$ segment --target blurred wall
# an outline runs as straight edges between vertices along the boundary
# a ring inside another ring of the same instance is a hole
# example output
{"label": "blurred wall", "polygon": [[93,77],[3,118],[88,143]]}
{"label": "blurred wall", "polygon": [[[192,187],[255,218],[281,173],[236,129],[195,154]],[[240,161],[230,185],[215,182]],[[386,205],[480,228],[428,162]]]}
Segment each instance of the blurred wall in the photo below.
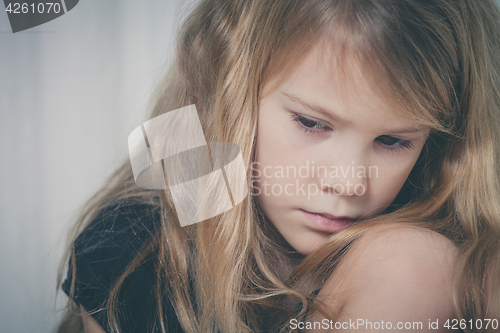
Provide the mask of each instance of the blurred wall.
{"label": "blurred wall", "polygon": [[0,332],[51,332],[59,319],[66,297],[62,292],[55,298],[56,273],[67,232],[83,202],[100,187],[103,181],[127,154],[127,135],[146,118],[150,105],[150,94],[164,73],[172,56],[176,29],[193,4],[193,0],[187,1],[175,0],[121,1],[81,0],[77,6],[63,16],[37,27],[13,34],[5,10],[0,15]]}

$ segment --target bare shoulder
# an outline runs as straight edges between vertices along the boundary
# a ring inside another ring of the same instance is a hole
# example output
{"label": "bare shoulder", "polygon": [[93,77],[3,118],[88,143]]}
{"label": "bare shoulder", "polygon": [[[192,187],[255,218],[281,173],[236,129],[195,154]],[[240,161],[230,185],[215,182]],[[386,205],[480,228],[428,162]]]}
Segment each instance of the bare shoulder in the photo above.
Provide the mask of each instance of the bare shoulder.
{"label": "bare shoulder", "polygon": [[318,299],[327,304],[335,305],[340,318],[391,321],[398,322],[421,321],[428,326],[428,320],[444,320],[455,317],[452,299],[452,270],[457,253],[457,249],[451,240],[436,232],[422,228],[403,225],[390,224],[372,227],[355,243],[319,293]]}
{"label": "bare shoulder", "polygon": [[[445,273],[443,265],[448,268],[450,268],[457,253],[457,249],[454,243],[446,237],[434,231],[424,228],[405,225],[389,224],[374,227],[366,231],[366,232],[352,248],[346,259],[358,269],[366,272],[377,274],[387,275],[387,272],[382,268],[397,268],[401,272],[406,269],[411,270],[413,269],[412,273],[417,275],[432,273],[441,275]],[[441,268],[436,271],[431,270],[437,266]],[[356,263],[362,263],[362,265],[356,265]],[[427,270],[422,270],[422,268],[427,268]]]}

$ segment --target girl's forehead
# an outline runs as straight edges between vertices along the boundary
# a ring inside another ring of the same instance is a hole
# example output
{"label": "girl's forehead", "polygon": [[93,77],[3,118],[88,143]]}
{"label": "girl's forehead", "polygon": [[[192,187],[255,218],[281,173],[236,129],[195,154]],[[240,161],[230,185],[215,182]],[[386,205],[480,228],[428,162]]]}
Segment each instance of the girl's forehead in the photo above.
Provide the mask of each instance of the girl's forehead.
{"label": "girl's forehead", "polygon": [[294,62],[290,61],[276,76],[268,79],[263,91],[263,96],[282,85],[295,85],[313,91],[318,94],[337,92],[339,96],[357,95],[358,99],[372,105],[374,100],[383,101],[387,104],[396,104],[394,96],[389,89],[383,89],[387,84],[387,79],[378,61],[373,57],[369,63],[361,56],[355,52],[344,49],[336,49],[329,43],[322,41],[317,43],[305,54]]}
{"label": "girl's forehead", "polygon": [[356,124],[361,127],[384,130],[405,128],[423,129],[418,120],[408,116],[394,100],[390,94],[384,93],[382,89],[378,89],[376,77],[367,68],[366,64],[361,63],[355,55],[346,54],[341,57],[326,51],[323,47],[316,47],[300,61],[291,73],[276,86],[274,96],[291,106],[312,110],[312,115],[321,115],[328,119],[336,119],[345,124],[349,123]]}
{"label": "girl's forehead", "polygon": [[273,74],[265,78],[263,89],[260,96],[264,97],[285,86],[304,95],[314,96],[325,99],[324,103],[328,104],[333,100],[337,103],[345,104],[348,109],[350,104],[362,105],[370,109],[375,109],[383,113],[388,113],[395,117],[403,119],[407,122],[418,123],[420,127],[432,128],[436,130],[443,130],[436,112],[437,109],[428,107],[429,101],[422,98],[421,94],[415,94],[407,89],[401,90],[401,85],[417,87],[416,82],[399,82],[400,78],[395,79],[386,73],[393,73],[392,65],[385,64],[374,54],[367,49],[359,48],[347,45],[338,45],[327,39],[323,38],[313,43],[305,52],[299,49],[297,57],[293,51],[281,56],[292,60],[284,61],[282,66],[274,68]]}
{"label": "girl's forehead", "polygon": [[347,108],[353,104],[361,106],[372,108],[376,107],[384,111],[397,110],[397,104],[392,96],[379,88],[380,80],[377,80],[373,72],[370,72],[366,65],[360,62],[354,54],[347,54],[340,56],[328,51],[321,47],[316,47],[298,64],[294,71],[282,83],[279,89],[291,90],[298,94],[314,99],[322,100],[326,103],[345,104]]}

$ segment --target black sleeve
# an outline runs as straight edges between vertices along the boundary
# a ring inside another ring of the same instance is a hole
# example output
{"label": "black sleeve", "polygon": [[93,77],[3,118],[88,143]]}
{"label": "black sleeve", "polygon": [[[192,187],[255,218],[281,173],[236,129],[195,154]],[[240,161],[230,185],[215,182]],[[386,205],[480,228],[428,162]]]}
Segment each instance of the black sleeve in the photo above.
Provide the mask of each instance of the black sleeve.
{"label": "black sleeve", "polygon": [[[73,300],[89,312],[99,309],[104,309],[92,315],[105,331],[109,331],[107,323],[107,314],[105,309],[109,294],[118,278],[123,274],[126,268],[152,238],[156,229],[155,225],[159,218],[158,213],[152,210],[150,206],[135,204],[130,205],[118,204],[103,209],[75,240],[76,279]],[[154,262],[151,255],[143,259],[140,265],[125,279],[118,296],[118,316],[121,332],[151,332],[157,312],[155,304],[154,289],[156,282],[156,272]],[[172,326],[171,332],[177,331],[178,323],[171,304],[167,302],[165,311],[170,323],[166,326]],[[66,294],[70,294],[72,275],[72,265],[70,260],[68,275],[61,288]]]}

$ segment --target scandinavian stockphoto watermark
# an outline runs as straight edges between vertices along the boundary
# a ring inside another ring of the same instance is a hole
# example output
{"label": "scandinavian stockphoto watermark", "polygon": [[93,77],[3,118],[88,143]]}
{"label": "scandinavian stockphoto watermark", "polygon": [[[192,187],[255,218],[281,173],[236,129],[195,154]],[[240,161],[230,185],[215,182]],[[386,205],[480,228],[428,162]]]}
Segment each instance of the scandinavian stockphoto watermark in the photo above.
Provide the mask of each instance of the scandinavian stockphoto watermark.
{"label": "scandinavian stockphoto watermark", "polygon": [[146,122],[132,131],[128,138],[129,155],[136,184],[140,187],[148,189],[166,189],[168,184],[181,226],[193,224],[224,213],[240,203],[248,195],[248,187],[246,179],[246,170],[240,149],[236,144],[223,142],[213,142],[207,143],[204,134],[195,105],[191,105],[165,113]]}
{"label": "scandinavian stockphoto watermark", "polygon": [[[356,165],[354,161],[351,161],[351,165],[332,165],[328,166],[320,165],[315,165],[315,160],[307,161],[299,166],[294,165],[288,166],[263,166],[258,162],[252,163],[252,169],[251,194],[257,196],[262,194],[265,195],[306,196],[308,200],[315,196],[330,193],[338,195],[359,196],[367,192],[367,180],[370,178],[377,178],[379,174],[377,166],[370,166]],[[326,192],[325,189],[331,189]],[[314,179],[317,181],[310,181]]]}
{"label": "scandinavian stockphoto watermark", "polygon": [[333,330],[339,331],[346,330],[355,331],[355,330],[383,332],[392,330],[405,331],[411,331],[413,332],[423,330],[427,331],[434,330],[458,330],[462,331],[466,329],[477,331],[485,329],[489,329],[498,330],[500,322],[496,319],[472,319],[468,320],[448,319],[446,321],[438,319],[428,319],[427,322],[417,321],[394,322],[383,320],[374,321],[360,318],[361,319],[351,319],[343,321],[337,321],[326,319],[319,321],[300,321],[296,319],[291,319],[289,323],[290,328],[294,330],[298,329],[301,330],[305,329],[319,331],[327,330],[329,332]]}
{"label": "scandinavian stockphoto watermark", "polygon": [[249,192],[253,195],[280,195],[312,197],[326,193],[325,188],[330,188],[336,195],[363,195],[366,191],[366,182],[360,180],[379,176],[377,166],[366,167],[353,165],[343,166],[320,166],[311,161],[299,166],[261,166],[258,161],[251,164],[252,179],[250,192],[247,182],[246,169],[240,149],[236,144],[225,142],[207,142],[194,104],[165,113],[146,122],[132,131],[128,138],[129,155],[135,182],[140,187],[148,189],[164,189],[169,188],[181,226],[191,225],[224,213],[243,201]]}

